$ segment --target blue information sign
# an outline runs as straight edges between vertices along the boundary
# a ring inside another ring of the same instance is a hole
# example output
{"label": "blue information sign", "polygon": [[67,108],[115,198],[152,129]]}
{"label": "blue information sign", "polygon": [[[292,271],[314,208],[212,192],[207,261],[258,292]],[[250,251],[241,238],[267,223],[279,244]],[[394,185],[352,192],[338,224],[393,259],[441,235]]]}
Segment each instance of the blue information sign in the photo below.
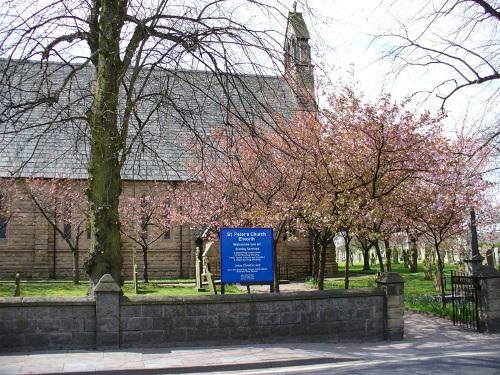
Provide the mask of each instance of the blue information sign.
{"label": "blue information sign", "polygon": [[272,228],[222,228],[220,233],[221,263],[221,283],[263,283],[273,283],[273,235]]}

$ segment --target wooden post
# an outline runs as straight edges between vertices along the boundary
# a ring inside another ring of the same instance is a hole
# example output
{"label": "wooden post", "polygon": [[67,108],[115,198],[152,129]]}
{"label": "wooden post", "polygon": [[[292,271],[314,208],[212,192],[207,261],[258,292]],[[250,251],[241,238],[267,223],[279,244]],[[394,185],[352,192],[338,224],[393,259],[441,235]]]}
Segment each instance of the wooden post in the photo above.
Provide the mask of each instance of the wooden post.
{"label": "wooden post", "polygon": [[198,292],[200,292],[205,291],[203,287],[203,282],[202,275],[204,270],[203,269],[202,249],[203,247],[203,239],[202,237],[198,237],[195,241],[196,245],[196,262],[195,266],[196,278],[196,288]]}
{"label": "wooden post", "polygon": [[14,297],[19,297],[21,295],[20,286],[20,273],[16,273],[15,278],[15,288]]}
{"label": "wooden post", "polygon": [[217,290],[210,269],[210,265],[209,258],[208,254],[213,246],[213,241],[211,241],[206,244],[206,248],[203,254],[202,259],[203,268],[203,272],[202,277],[203,275],[206,279],[209,287],[210,292],[215,295],[217,294]]}
{"label": "wooden post", "polygon": [[136,254],[136,250],[134,245],[133,250],[133,252],[132,257],[133,257],[132,261],[133,265],[133,279],[134,293],[137,294],[138,294],[138,280],[137,273]]}
{"label": "wooden post", "polygon": [[137,264],[134,264],[133,267],[133,275],[134,293],[137,294],[138,294],[138,285],[137,268]]}

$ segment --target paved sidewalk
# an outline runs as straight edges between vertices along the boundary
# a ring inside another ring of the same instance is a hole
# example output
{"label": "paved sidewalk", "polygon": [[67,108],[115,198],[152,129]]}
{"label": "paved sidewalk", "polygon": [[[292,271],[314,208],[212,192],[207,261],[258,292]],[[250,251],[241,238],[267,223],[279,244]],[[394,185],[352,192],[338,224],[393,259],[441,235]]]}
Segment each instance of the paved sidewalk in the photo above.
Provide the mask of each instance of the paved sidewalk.
{"label": "paved sidewalk", "polygon": [[446,373],[453,367],[454,374],[500,374],[500,335],[479,334],[458,329],[445,320],[407,312],[405,319],[406,340],[399,342],[357,343],[343,344],[324,342],[306,342],[275,344],[255,344],[220,347],[208,347],[144,349],[109,351],[68,351],[0,354],[0,374],[52,374],[56,373],[103,374],[154,374],[197,373],[253,374],[280,373],[298,374],[303,373],[325,374],[332,373],[358,373],[373,374],[386,372],[411,374],[424,373]]}

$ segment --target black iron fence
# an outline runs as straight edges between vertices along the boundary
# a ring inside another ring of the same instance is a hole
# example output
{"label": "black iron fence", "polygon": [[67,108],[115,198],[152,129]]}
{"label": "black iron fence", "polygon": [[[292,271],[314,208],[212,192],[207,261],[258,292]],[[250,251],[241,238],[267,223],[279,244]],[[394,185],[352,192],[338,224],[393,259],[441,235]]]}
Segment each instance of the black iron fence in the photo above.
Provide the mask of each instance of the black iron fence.
{"label": "black iron fence", "polygon": [[460,272],[451,271],[451,279],[453,318],[453,324],[456,325],[475,330],[480,331],[479,310],[479,291],[480,293],[479,282],[477,276],[466,275]]}

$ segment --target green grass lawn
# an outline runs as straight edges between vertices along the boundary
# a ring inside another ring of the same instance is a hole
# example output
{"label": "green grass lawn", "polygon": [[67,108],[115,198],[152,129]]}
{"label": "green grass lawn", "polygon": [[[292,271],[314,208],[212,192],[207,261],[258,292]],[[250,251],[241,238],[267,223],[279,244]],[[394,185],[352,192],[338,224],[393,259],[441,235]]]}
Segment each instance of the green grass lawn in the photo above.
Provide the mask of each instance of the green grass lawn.
{"label": "green grass lawn", "polygon": [[[70,297],[85,296],[87,291],[87,283],[83,283],[76,285],[71,282],[51,282],[49,281],[45,282],[22,282],[20,288],[22,297],[54,297],[59,296]],[[0,297],[10,297],[14,296],[15,286],[14,282],[2,282],[0,285]]]}
{"label": "green grass lawn", "polygon": [[[393,271],[401,273],[405,281],[405,306],[410,309],[429,312],[442,316],[451,316],[451,307],[449,303],[444,309],[441,303],[434,298],[437,294],[432,281],[424,280],[423,266],[419,264],[417,273],[411,273],[401,264],[393,264]],[[21,285],[21,296],[28,297],[38,296],[43,297],[63,296],[64,297],[85,296],[87,291],[87,284],[84,280],[80,285],[75,285],[69,281],[23,281]],[[165,296],[209,295],[209,292],[197,292],[194,287],[194,279],[166,279],[164,280],[154,280],[148,284],[140,282],[138,295]],[[361,263],[350,267],[350,288],[376,287],[376,279],[378,270],[377,266],[372,266],[372,270],[363,272]],[[345,264],[339,263],[339,277],[326,279],[325,284],[325,289],[344,288],[344,280]],[[0,282],[0,297],[13,297],[15,287],[13,282]],[[123,289],[126,296],[134,296],[132,282],[126,282]],[[225,288],[227,294],[243,293],[237,286],[229,286]],[[444,270],[449,281],[449,271],[457,267],[448,265]],[[449,282],[446,286],[449,290]]]}
{"label": "green grass lawn", "polygon": [[[438,301],[433,297],[439,294],[435,289],[431,280],[424,280],[423,264],[418,264],[418,273],[411,273],[405,268],[403,264],[392,264],[393,271],[401,274],[405,281],[405,307],[409,309],[428,312],[445,317],[452,317],[451,304],[443,307],[441,302]],[[372,271],[362,271],[362,264],[354,264],[350,269],[349,288],[376,287],[376,279],[378,270],[378,266],[372,266]],[[344,288],[344,281],[345,263],[339,263],[339,277],[325,280],[325,289],[340,288]],[[446,265],[445,269],[445,273],[447,280],[447,294],[451,293],[449,281],[450,270],[455,270],[458,266],[450,265]]]}
{"label": "green grass lawn", "polygon": [[[76,285],[71,282],[37,281],[34,282],[26,281],[21,283],[21,296],[26,297],[71,297],[86,296],[88,284],[86,282]],[[139,283],[138,295],[171,296],[209,295],[208,288],[206,292],[199,292],[191,285],[182,285],[190,282],[194,284],[194,280],[182,280],[176,279],[174,280],[157,280],[148,284],[144,283]],[[14,296],[15,286],[13,282],[0,282],[0,297],[10,297]],[[125,296],[134,296],[133,285],[131,282],[126,282],[123,289]],[[230,294],[241,293],[238,287],[229,285],[225,289],[225,293]],[[179,283],[180,286],[163,285],[168,283]],[[218,289],[220,293],[220,285]]]}

